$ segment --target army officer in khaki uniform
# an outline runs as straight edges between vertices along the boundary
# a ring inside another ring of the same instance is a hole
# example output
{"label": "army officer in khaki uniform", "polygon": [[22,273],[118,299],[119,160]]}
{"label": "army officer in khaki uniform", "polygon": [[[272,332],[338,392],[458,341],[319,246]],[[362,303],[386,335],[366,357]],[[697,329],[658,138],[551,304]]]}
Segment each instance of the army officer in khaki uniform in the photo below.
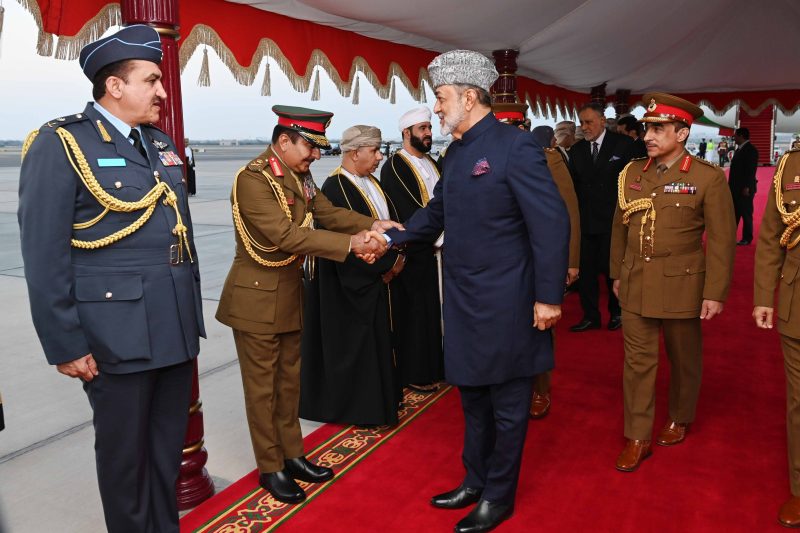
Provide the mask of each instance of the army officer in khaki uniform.
{"label": "army officer in khaki uniform", "polygon": [[758,327],[767,329],[773,326],[775,286],[779,285],[777,321],[784,358],[787,383],[787,423],[790,485],[792,496],[780,509],[778,519],[783,526],[800,527],[800,319],[800,290],[795,289],[800,263],[800,249],[797,245],[800,239],[798,205],[800,201],[800,150],[795,149],[785,154],[779,162],[773,185],[761,223],[755,259],[754,300],[753,316]]}
{"label": "army officer in khaki uniform", "polygon": [[[309,170],[310,164],[320,158],[320,149],[330,146],[324,131],[333,113],[276,105],[273,110],[279,117],[269,148],[239,171],[234,181],[231,198],[237,246],[234,260],[222,291],[216,318],[232,328],[242,375],[249,428],[262,486],[278,500],[287,503],[296,503],[305,499],[305,493],[294,480],[321,482],[333,477],[331,469],[311,464],[304,458],[301,431],[298,418],[300,377],[300,347],[302,320],[302,265],[306,254],[342,262],[352,252],[371,262],[386,250],[386,241],[374,231],[395,225],[335,207],[316,189]],[[314,229],[315,218],[326,227],[343,233]]]}
{"label": "army officer in khaki uniform", "polygon": [[[736,237],[731,196],[723,173],[717,166],[687,154],[685,144],[693,120],[703,115],[701,109],[688,101],[661,92],[644,96],[648,107],[642,120],[647,126],[645,141],[649,158],[631,161],[619,175],[618,202],[612,233],[610,272],[621,304],[625,357],[623,380],[624,402],[624,433],[628,441],[616,464],[620,471],[633,471],[650,455],[655,399],[655,385],[659,348],[659,331],[663,330],[666,348],[672,369],[669,393],[669,419],[657,438],[658,445],[668,446],[682,443],[690,423],[694,420],[702,373],[701,319],[710,319],[722,312],[731,279]],[[704,231],[706,235],[706,253],[703,249]]]}

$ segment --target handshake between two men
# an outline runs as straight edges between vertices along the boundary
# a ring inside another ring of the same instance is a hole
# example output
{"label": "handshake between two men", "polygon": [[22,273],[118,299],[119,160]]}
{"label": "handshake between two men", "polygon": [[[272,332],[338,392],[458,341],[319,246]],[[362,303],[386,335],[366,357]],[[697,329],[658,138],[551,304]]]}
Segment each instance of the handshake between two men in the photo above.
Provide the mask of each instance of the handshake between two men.
{"label": "handshake between two men", "polygon": [[351,250],[357,257],[370,264],[374,263],[378,259],[384,255],[388,249],[388,242],[382,234],[387,230],[393,228],[404,230],[404,227],[399,223],[389,220],[375,220],[370,230],[363,230],[355,235],[351,236],[350,242]]}

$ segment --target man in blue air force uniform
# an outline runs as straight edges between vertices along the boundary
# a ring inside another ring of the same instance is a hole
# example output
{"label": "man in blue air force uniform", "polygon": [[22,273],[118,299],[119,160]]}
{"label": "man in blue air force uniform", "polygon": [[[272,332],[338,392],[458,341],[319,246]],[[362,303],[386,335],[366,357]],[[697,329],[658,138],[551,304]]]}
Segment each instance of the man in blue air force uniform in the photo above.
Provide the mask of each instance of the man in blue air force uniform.
{"label": "man in blue air force uniform", "polygon": [[161,44],[156,30],[137,24],[86,46],[80,53],[80,66],[93,84],[93,99],[80,114],[54,119],[29,136],[23,148],[18,217],[26,278],[34,324],[48,361],[63,374],[81,379],[94,413],[95,445],[98,480],[108,531],[179,531],[175,492],[189,407],[193,360],[199,352],[199,336],[204,336],[199,276],[180,158],[171,139],[153,125],[167,96],[161,82]]}
{"label": "man in blue air force uniform", "polygon": [[547,167],[543,151],[528,133],[502,124],[492,115],[489,89],[498,76],[492,62],[474,51],[456,50],[437,56],[428,67],[437,100],[434,110],[440,117],[443,134],[453,134],[442,179],[437,183],[432,200],[405,223],[405,231],[386,231],[394,245],[414,240],[434,240],[446,229],[448,245],[443,248],[444,281],[443,314],[445,326],[444,347],[446,381],[459,387],[466,424],[463,457],[466,475],[460,487],[431,499],[434,507],[460,508],[479,503],[456,527],[457,532],[489,531],[512,514],[532,391],[532,377],[554,367],[551,328],[560,318],[570,230],[567,210]]}

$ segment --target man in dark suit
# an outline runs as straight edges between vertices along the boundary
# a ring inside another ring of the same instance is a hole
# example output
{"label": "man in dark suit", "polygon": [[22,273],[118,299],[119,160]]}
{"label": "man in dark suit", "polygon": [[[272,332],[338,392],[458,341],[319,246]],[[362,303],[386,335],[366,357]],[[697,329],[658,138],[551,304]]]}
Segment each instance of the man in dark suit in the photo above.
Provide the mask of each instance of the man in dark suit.
{"label": "man in dark suit", "polygon": [[756,172],[758,161],[758,151],[749,141],[750,131],[746,128],[737,128],[734,133],[734,137],[737,147],[730,165],[729,178],[729,185],[733,199],[736,224],[738,228],[740,218],[742,222],[742,238],[736,245],[749,245],[753,239],[753,201],[756,191]]}
{"label": "man in dark suit", "polygon": [[80,378],[93,410],[97,474],[107,529],[111,532],[151,531],[179,532],[175,490],[189,410],[193,363],[204,331],[198,266],[180,157],[171,138],[151,124],[159,120],[161,104],[166,97],[159,67],[162,56],[159,34],[148,26],[134,25],[84,47],[80,55],[80,66],[93,84],[93,101],[83,112],[49,121],[26,140],[20,178],[18,219],[21,231],[21,245],[33,321],[48,362],[67,376]]}
{"label": "man in dark suit", "polygon": [[631,138],[605,129],[604,106],[594,103],[587,103],[579,109],[580,126],[585,138],[577,143],[570,149],[570,165],[579,204],[581,225],[580,280],[579,291],[583,314],[583,319],[569,329],[574,332],[580,332],[601,327],[601,317],[598,304],[599,294],[597,277],[601,274],[605,276],[608,289],[609,330],[616,330],[621,326],[620,316],[621,312],[618,300],[612,290],[612,281],[609,276],[609,257],[613,216],[617,199],[617,180],[620,172],[630,159]]}
{"label": "man in dark suit", "polygon": [[560,318],[569,242],[569,218],[542,151],[529,133],[500,123],[492,114],[489,89],[498,76],[492,61],[476,52],[457,50],[437,56],[428,67],[437,100],[434,110],[440,117],[442,134],[452,134],[442,178],[438,181],[432,200],[405,223],[405,231],[387,230],[387,234],[396,245],[415,240],[433,241],[446,229],[447,245],[443,247],[445,379],[459,388],[465,420],[463,459],[467,474],[458,488],[432,498],[433,506],[455,509],[477,503],[476,507],[456,525],[456,532],[487,531],[512,515],[532,390],[532,377],[553,368],[553,344],[550,329]]}
{"label": "man in dark suit", "polygon": [[616,130],[618,134],[630,136],[633,141],[630,150],[630,159],[647,158],[647,150],[643,139],[644,131],[642,124],[632,115],[626,115],[617,120]]}

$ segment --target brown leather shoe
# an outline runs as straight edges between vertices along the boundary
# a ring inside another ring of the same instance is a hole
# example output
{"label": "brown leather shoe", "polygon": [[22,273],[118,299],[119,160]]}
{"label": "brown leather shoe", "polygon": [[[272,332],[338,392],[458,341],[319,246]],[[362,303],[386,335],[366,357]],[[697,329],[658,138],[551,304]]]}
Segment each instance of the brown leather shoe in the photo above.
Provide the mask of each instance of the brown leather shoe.
{"label": "brown leather shoe", "polygon": [[616,468],[621,471],[626,472],[632,472],[636,470],[642,462],[652,454],[651,444],[651,440],[636,440],[628,439],[625,448],[619,456],[616,463]]}
{"label": "brown leather shoe", "polygon": [[662,446],[670,446],[678,444],[684,441],[689,427],[689,423],[678,423],[670,420],[661,431],[657,439],[657,443]]}
{"label": "brown leather shoe", "polygon": [[549,412],[551,401],[550,394],[548,393],[540,394],[534,391],[529,412],[532,419],[540,419],[546,416]]}
{"label": "brown leather shoe", "polygon": [[781,506],[778,516],[778,520],[780,524],[786,527],[796,528],[800,527],[800,497],[793,496]]}

